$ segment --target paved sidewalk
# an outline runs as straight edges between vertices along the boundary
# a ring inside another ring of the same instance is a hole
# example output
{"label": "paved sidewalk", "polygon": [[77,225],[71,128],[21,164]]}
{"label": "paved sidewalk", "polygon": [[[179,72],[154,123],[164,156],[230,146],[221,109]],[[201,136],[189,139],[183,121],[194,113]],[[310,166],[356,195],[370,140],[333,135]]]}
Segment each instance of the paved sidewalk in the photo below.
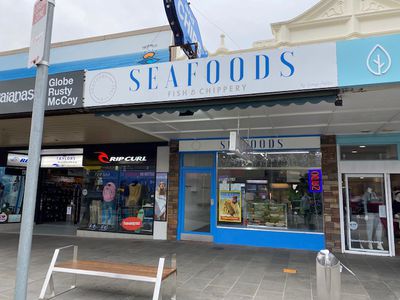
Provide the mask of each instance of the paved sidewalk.
{"label": "paved sidewalk", "polygon": [[[130,262],[156,265],[159,257],[165,254],[177,253],[178,267],[178,300],[200,299],[204,300],[221,299],[253,299],[257,300],[266,299],[290,299],[303,300],[316,299],[315,274],[315,253],[310,252],[227,246],[218,246],[206,243],[132,240],[116,240],[70,237],[34,236],[29,280],[28,299],[37,299],[52,255],[55,248],[71,244],[79,245],[79,257],[83,259],[93,259],[120,262]],[[342,277],[343,299],[350,300],[376,299],[383,300],[400,299],[400,259],[365,256],[343,255],[340,259],[358,275],[360,281],[345,272]],[[102,278],[78,276],[78,288],[56,298],[61,300],[70,299],[110,299],[133,300],[151,299],[153,285],[148,284]],[[18,235],[0,233],[0,299],[13,299]],[[66,285],[68,276],[63,274],[55,277],[56,291]],[[297,274],[283,274],[282,269],[286,267],[297,269]],[[168,282],[165,291],[168,295]]]}

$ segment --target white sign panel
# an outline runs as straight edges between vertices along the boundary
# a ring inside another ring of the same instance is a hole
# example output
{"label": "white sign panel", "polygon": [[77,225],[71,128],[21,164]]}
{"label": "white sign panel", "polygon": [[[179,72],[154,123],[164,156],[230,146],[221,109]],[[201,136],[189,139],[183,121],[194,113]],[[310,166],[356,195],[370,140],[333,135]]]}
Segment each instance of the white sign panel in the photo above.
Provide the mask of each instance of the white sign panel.
{"label": "white sign panel", "polygon": [[41,167],[44,168],[78,168],[83,166],[83,155],[66,155],[62,156],[43,156],[41,159]]}
{"label": "white sign panel", "polygon": [[[250,147],[250,149],[261,151],[286,150],[307,149],[320,149],[320,137],[316,136],[307,137],[261,137],[246,139],[245,140]],[[194,140],[183,140],[179,141],[179,151],[183,152],[212,151],[229,151],[229,138],[226,139],[216,139]]]}
{"label": "white sign panel", "polygon": [[29,54],[28,68],[29,68],[41,62],[43,58],[45,46],[46,24],[47,20],[48,4],[48,0],[36,0],[34,5],[34,9],[32,27]]}
{"label": "white sign panel", "polygon": [[87,86],[85,90],[85,107],[108,106],[126,104],[150,103],[177,100],[197,99],[256,94],[260,94],[283,91],[291,91],[337,87],[336,45],[332,43],[312,45],[293,48],[268,50],[202,59],[163,63],[144,66],[137,66],[87,72],[86,78]]}
{"label": "white sign panel", "polygon": [[28,161],[28,155],[22,154],[9,153],[7,157],[7,166],[18,167],[27,167]]}

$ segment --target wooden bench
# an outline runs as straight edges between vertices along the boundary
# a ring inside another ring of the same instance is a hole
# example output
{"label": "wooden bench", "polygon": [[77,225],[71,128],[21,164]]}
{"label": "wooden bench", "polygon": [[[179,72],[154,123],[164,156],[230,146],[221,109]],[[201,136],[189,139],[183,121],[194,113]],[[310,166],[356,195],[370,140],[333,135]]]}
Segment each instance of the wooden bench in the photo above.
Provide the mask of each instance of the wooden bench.
{"label": "wooden bench", "polygon": [[[55,251],[43,284],[39,299],[45,299],[45,294],[49,285],[51,294],[50,299],[76,288],[76,278],[78,274],[82,275],[97,276],[118,279],[122,279],[146,282],[150,282],[155,284],[152,300],[158,300],[162,298],[161,293],[160,295],[162,281],[173,275],[174,282],[173,287],[172,299],[176,300],[176,281],[177,277],[176,254],[172,255],[171,266],[170,268],[164,266],[165,264],[165,256],[159,259],[158,267],[130,264],[116,263],[96,261],[86,260],[78,260],[78,246],[72,245],[56,249]],[[73,274],[73,280],[70,288],[60,293],[56,294],[54,289],[53,274],[56,272]],[[67,249],[68,248],[73,248],[73,259],[70,261],[57,263],[58,256],[61,250]]]}

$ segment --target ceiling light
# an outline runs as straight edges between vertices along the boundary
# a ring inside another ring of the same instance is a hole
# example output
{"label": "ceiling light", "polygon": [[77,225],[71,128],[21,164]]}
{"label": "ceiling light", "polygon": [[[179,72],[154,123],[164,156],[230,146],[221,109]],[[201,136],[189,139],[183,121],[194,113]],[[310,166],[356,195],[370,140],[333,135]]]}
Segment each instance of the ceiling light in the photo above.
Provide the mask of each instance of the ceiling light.
{"label": "ceiling light", "polygon": [[360,145],[359,148],[366,148],[366,146],[364,145]]}
{"label": "ceiling light", "polygon": [[359,153],[355,150],[353,150],[352,153],[354,154]]}
{"label": "ceiling light", "polygon": [[285,183],[272,183],[271,186],[272,189],[285,189],[289,188],[289,184]]}

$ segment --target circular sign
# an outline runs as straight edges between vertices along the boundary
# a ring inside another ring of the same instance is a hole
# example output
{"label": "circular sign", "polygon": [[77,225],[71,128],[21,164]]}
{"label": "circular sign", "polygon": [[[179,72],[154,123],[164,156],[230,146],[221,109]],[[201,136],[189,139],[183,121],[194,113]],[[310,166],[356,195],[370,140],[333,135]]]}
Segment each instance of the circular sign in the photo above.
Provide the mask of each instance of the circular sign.
{"label": "circular sign", "polygon": [[117,83],[113,75],[107,72],[101,72],[94,77],[90,84],[89,89],[90,94],[93,100],[98,103],[102,104],[106,103],[112,99],[115,94],[117,87]]}
{"label": "circular sign", "polygon": [[140,218],[134,217],[129,217],[122,220],[121,225],[122,228],[128,231],[134,231],[140,229],[142,226],[142,221]]}
{"label": "circular sign", "polygon": [[358,223],[354,221],[353,221],[349,223],[349,226],[351,230],[357,230],[358,228]]}
{"label": "circular sign", "polygon": [[2,223],[6,222],[8,218],[7,214],[3,212],[3,213],[0,214],[0,223]]}
{"label": "circular sign", "polygon": [[82,191],[82,195],[85,196],[87,196],[88,192],[88,190],[87,189],[83,189]]}

